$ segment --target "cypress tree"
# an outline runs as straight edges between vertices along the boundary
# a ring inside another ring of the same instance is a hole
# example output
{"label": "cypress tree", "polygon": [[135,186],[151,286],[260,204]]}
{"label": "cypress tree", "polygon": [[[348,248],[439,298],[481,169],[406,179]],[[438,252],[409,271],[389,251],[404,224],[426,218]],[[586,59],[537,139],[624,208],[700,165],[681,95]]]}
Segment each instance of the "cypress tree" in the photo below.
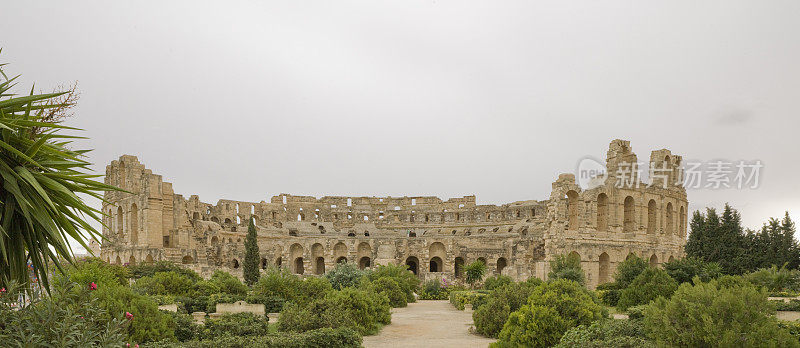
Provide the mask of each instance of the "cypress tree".
{"label": "cypress tree", "polygon": [[251,216],[248,228],[248,233],[244,243],[246,252],[244,260],[243,269],[245,283],[249,286],[251,286],[258,281],[259,275],[258,262],[259,264],[259,247],[258,249],[256,230],[253,219]]}

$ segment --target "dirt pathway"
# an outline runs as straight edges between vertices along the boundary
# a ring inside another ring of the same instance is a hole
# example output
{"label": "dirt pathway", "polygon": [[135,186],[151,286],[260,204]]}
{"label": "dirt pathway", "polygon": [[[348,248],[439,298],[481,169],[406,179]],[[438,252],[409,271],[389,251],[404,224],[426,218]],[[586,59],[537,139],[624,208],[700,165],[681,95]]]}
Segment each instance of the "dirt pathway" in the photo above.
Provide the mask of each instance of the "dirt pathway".
{"label": "dirt pathway", "polygon": [[479,347],[485,348],[494,340],[470,333],[468,330],[473,323],[471,313],[457,310],[447,301],[420,301],[410,304],[405,308],[397,308],[392,310],[392,323],[384,327],[378,335],[364,337],[364,346],[368,348],[373,347],[456,347],[460,348]]}

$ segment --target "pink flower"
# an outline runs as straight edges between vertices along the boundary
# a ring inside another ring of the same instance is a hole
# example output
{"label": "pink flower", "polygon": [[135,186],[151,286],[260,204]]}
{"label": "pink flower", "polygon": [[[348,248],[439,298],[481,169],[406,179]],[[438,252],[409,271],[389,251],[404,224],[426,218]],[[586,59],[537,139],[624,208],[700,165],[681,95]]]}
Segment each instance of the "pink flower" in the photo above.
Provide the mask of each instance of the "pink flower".
{"label": "pink flower", "polygon": [[92,281],[89,285],[89,290],[93,290],[92,291],[97,289],[97,284],[93,282]]}
{"label": "pink flower", "polygon": [[5,293],[6,292],[6,288],[2,288],[1,290],[0,288],[0,293]]}
{"label": "pink flower", "polygon": [[135,348],[139,348],[138,342],[137,344],[135,344],[134,348],[135,346]]}
{"label": "pink flower", "polygon": [[128,343],[126,343],[126,347],[130,347],[130,344]]}
{"label": "pink flower", "polygon": [[133,320],[133,314],[132,314],[129,312],[125,312],[125,315],[126,319],[131,320]]}

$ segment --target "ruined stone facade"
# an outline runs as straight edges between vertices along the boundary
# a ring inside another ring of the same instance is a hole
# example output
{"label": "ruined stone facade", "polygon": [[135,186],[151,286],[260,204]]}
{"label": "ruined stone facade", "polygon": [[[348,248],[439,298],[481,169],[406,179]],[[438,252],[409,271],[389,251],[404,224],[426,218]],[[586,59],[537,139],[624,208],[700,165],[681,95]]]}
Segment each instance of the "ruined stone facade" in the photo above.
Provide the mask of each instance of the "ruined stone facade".
{"label": "ruined stone facade", "polygon": [[[262,267],[279,265],[300,274],[322,274],[344,259],[363,268],[385,263],[406,264],[422,278],[445,277],[450,279],[462,276],[464,265],[479,259],[486,263],[490,274],[502,273],[518,280],[534,277],[546,278],[550,259],[559,254],[575,254],[580,257],[590,288],[611,280],[617,265],[633,253],[655,264],[683,256],[687,223],[687,199],[685,190],[681,185],[680,157],[667,150],[652,151],[650,162],[653,167],[667,169],[650,175],[652,181],[646,185],[636,176],[620,178],[621,167],[638,161],[628,141],[615,140],[610,143],[606,161],[607,175],[593,180],[592,189],[581,190],[572,174],[561,174],[554,183],[549,199],[520,201],[502,205],[477,205],[475,195],[443,200],[436,197],[350,197],[328,196],[320,198],[282,194],[260,202],[220,200],[215,204],[201,202],[195,194],[187,198],[173,192],[172,185],[142,165],[135,156],[124,155],[107,166],[105,182],[131,192],[106,192],[102,210],[106,214],[100,256],[111,263],[130,263],[166,260],[184,264],[206,275],[217,268],[240,275],[249,218],[256,221]],[[630,185],[620,187],[620,180]]]}

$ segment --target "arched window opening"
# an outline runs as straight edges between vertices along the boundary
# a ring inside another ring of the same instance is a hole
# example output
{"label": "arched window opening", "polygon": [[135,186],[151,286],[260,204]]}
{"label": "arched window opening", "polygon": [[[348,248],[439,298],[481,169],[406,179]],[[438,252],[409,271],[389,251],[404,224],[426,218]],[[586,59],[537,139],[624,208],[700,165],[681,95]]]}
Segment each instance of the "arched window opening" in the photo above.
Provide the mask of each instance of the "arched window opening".
{"label": "arched window opening", "polygon": [[233,259],[231,264],[232,268],[237,269],[239,268],[239,261],[237,259]]}
{"label": "arched window opening", "polygon": [[416,233],[414,232],[410,232],[409,235],[409,237],[416,237]]}
{"label": "arched window opening", "polygon": [[123,217],[123,211],[121,205],[117,210],[117,234],[120,239],[123,235],[124,228]]}
{"label": "arched window opening", "polygon": [[654,234],[656,230],[656,201],[651,199],[648,203],[648,218],[647,233],[650,234]]}
{"label": "arched window opening", "polygon": [[130,220],[130,235],[132,244],[138,244],[138,233],[139,229],[138,224],[138,209],[135,203],[131,205]]}
{"label": "arched window opening", "polygon": [[507,267],[507,261],[505,258],[501,257],[497,260],[496,268],[496,272],[498,275],[502,274],[502,270]]}
{"label": "arched window opening", "polygon": [[679,214],[680,216],[680,224],[679,231],[678,235],[683,236],[685,236],[686,232],[686,215],[683,205],[682,207],[681,205]]}
{"label": "arched window opening", "polygon": [[658,258],[655,253],[650,258],[649,263],[651,267],[657,267],[658,265]]}
{"label": "arched window opening", "polygon": [[623,232],[627,233],[634,232],[635,228],[635,205],[633,197],[627,196],[624,201],[623,229]]}
{"label": "arched window opening", "polygon": [[359,259],[359,268],[363,270],[368,268],[371,267],[371,261],[370,257],[365,256]]}
{"label": "arched window opening", "polygon": [[325,272],[325,262],[323,257],[317,257],[315,261],[315,274],[320,275],[324,274]]}
{"label": "arched window opening", "polygon": [[600,193],[597,198],[597,231],[607,231],[608,225],[607,221],[608,213],[608,196],[604,193]]}
{"label": "arched window opening", "polygon": [[182,258],[182,264],[191,264],[193,263],[193,259],[192,257],[187,255]]}
{"label": "arched window opening", "polygon": [[604,252],[600,255],[599,260],[599,269],[598,284],[601,284],[609,282],[610,276],[610,258],[608,254]]}
{"label": "arched window opening", "polygon": [[261,267],[262,269],[266,269],[268,266],[268,260],[264,257],[262,257],[261,262]]}
{"label": "arched window opening", "polygon": [[336,262],[337,264],[340,263],[345,263],[347,262],[347,258],[344,256],[340,256],[342,257],[337,258]]}
{"label": "arched window opening", "polygon": [[430,259],[429,266],[429,272],[442,272],[442,262],[441,258],[437,257],[434,257]]}
{"label": "arched window opening", "polygon": [[304,262],[302,257],[296,257],[294,263],[294,273],[297,274],[304,274]]}
{"label": "arched window opening", "polygon": [[566,193],[567,203],[568,225],[569,230],[578,230],[578,194],[573,190],[571,190]]}
{"label": "arched window opening", "polygon": [[455,278],[463,278],[464,259],[460,257],[456,257],[454,263]]}
{"label": "arched window opening", "polygon": [[418,275],[419,263],[418,259],[416,257],[412,256],[407,258],[405,263],[408,268],[414,275]]}
{"label": "arched window opening", "polygon": [[132,266],[136,264],[136,260],[134,256],[132,254],[129,259],[128,264]]}
{"label": "arched window opening", "polygon": [[665,217],[666,221],[666,229],[665,233],[669,234],[673,234],[674,232],[674,227],[673,208],[672,204],[671,202],[667,204]]}

